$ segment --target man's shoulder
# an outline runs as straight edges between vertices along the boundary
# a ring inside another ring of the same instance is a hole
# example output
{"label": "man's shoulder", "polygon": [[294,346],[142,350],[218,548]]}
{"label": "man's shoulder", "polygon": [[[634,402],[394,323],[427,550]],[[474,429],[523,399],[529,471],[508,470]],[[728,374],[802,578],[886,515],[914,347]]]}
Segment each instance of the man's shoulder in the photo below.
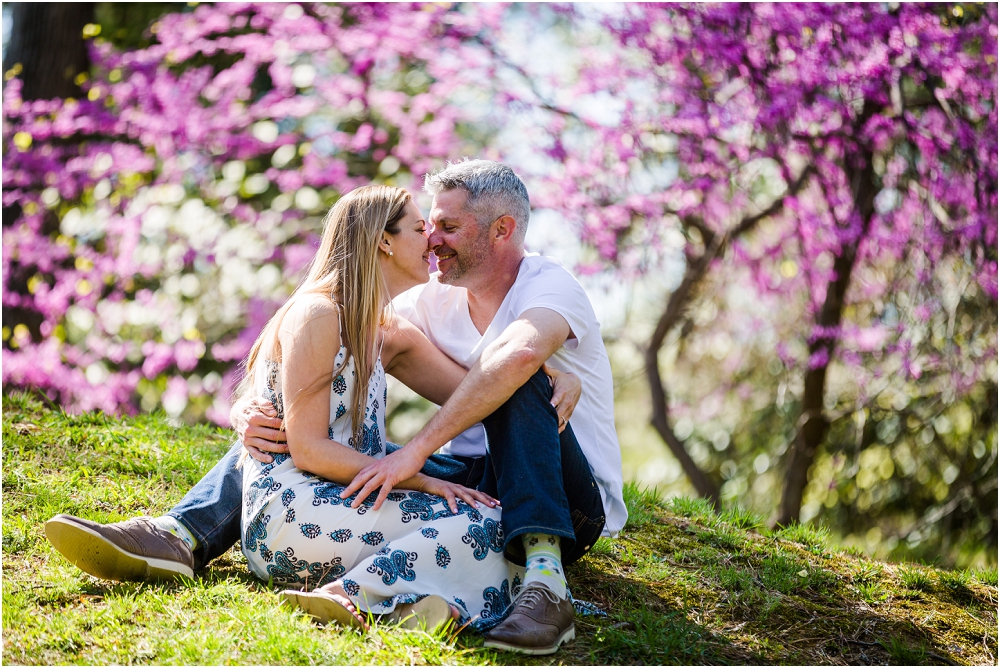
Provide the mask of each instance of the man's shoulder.
{"label": "man's shoulder", "polygon": [[555,257],[532,254],[524,257],[522,269],[519,274],[517,283],[525,285],[545,285],[549,287],[558,287],[564,289],[568,287],[582,291],[583,289],[577,278]]}

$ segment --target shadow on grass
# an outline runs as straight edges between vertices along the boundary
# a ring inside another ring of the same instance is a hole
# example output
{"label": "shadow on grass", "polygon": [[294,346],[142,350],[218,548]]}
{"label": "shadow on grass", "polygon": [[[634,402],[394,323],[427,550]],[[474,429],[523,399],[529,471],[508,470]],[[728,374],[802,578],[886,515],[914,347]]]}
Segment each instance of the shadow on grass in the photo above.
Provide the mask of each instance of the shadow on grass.
{"label": "shadow on grass", "polygon": [[802,548],[758,534],[752,537],[726,525],[704,530],[679,519],[650,520],[568,569],[575,597],[592,601],[610,613],[610,619],[578,620],[586,648],[572,650],[580,663],[875,665],[941,665],[994,662],[997,655],[995,590],[974,578],[937,571],[922,580],[925,590],[917,591],[903,585],[905,569],[897,576],[889,565]]}
{"label": "shadow on grass", "polygon": [[593,564],[583,561],[569,567],[568,574],[575,597],[592,602],[608,613],[607,617],[577,615],[577,639],[574,645],[568,647],[559,663],[577,663],[595,665],[755,665],[769,663],[757,653],[735,645],[712,629],[693,620],[699,616],[691,607],[697,602],[693,598],[682,605],[661,595],[650,583],[631,577],[610,577]]}

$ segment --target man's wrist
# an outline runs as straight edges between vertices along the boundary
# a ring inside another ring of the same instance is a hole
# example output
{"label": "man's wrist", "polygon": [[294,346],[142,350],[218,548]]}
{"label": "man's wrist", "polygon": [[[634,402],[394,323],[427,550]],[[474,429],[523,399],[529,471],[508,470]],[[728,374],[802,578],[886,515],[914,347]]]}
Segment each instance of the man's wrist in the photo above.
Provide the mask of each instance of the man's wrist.
{"label": "man's wrist", "polygon": [[419,433],[405,445],[404,449],[408,450],[412,456],[419,456],[422,460],[421,467],[431,455],[443,444],[437,445],[434,442],[422,437]]}

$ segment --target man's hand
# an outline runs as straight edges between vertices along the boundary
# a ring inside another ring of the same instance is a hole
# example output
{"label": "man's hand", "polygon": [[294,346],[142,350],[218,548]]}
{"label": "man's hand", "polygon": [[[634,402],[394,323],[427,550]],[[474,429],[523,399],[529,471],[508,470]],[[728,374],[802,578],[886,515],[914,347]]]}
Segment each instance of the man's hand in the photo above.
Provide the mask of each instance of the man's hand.
{"label": "man's hand", "polygon": [[347,498],[357,490],[361,490],[352,504],[351,508],[357,508],[372,492],[381,487],[373,508],[378,510],[388,495],[396,485],[417,475],[427,460],[414,451],[408,450],[405,446],[399,450],[387,455],[377,462],[359,471],[353,480],[341,494],[342,499]]}
{"label": "man's hand", "polygon": [[551,404],[556,410],[559,417],[558,432],[562,433],[565,429],[581,396],[582,390],[582,383],[580,378],[572,372],[561,372],[551,367],[547,364],[543,364],[542,369],[550,378],[553,388]]}
{"label": "man's hand", "polygon": [[282,421],[277,416],[277,412],[271,402],[259,396],[243,398],[233,405],[230,417],[233,427],[244,446],[253,458],[264,463],[269,463],[274,460],[268,453],[289,453]]}
{"label": "man's hand", "polygon": [[499,506],[499,501],[477,490],[457,484],[420,474],[421,483],[419,491],[439,496],[445,499],[453,514],[458,512],[457,498],[461,499],[474,508],[478,508],[480,502],[492,508]]}

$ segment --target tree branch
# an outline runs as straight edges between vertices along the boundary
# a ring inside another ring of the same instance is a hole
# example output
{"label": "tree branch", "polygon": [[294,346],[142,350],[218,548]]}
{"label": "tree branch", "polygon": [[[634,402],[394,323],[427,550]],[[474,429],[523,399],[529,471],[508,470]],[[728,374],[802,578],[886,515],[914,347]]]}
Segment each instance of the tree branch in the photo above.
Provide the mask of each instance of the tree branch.
{"label": "tree branch", "polygon": [[732,241],[751,231],[761,221],[782,211],[785,197],[798,194],[805,185],[813,170],[811,165],[805,168],[797,179],[789,185],[785,195],[777,199],[766,209],[756,214],[744,217],[734,228],[722,235],[715,234],[698,216],[686,216],[683,222],[702,233],[705,244],[705,251],[689,265],[679,286],[670,296],[651,337],[645,352],[645,363],[647,379],[650,388],[653,412],[651,423],[681,465],[685,473],[699,494],[718,504],[719,490],[717,484],[697,465],[671,427],[669,419],[668,394],[659,369],[659,353],[669,332],[677,326],[697,284],[702,280],[714,260],[723,255]]}

